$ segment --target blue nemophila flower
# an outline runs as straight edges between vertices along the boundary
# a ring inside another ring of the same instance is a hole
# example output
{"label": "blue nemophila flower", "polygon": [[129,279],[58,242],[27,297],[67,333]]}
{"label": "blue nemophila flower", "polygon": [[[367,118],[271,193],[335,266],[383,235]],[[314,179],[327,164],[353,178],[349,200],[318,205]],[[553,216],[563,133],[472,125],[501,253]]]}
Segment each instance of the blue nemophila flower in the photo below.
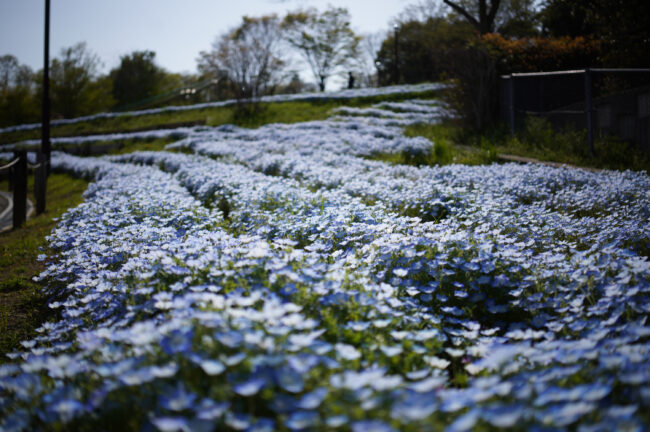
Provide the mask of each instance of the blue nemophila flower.
{"label": "blue nemophila flower", "polygon": [[50,410],[64,423],[68,423],[76,417],[80,415],[84,412],[84,405],[80,401],[73,399],[62,399],[54,402],[50,406]]}
{"label": "blue nemophila flower", "polygon": [[287,362],[291,368],[300,373],[304,375],[320,363],[321,359],[317,355],[309,354],[303,353],[305,354],[292,355],[287,358]]}
{"label": "blue nemophila flower", "polygon": [[301,392],[304,388],[304,381],[301,374],[293,369],[285,367],[286,368],[280,368],[275,371],[275,376],[279,386],[286,391],[293,393],[297,393]]}
{"label": "blue nemophila flower", "polygon": [[380,348],[381,350],[386,356],[391,357],[397,356],[403,352],[403,348],[399,345],[394,345],[396,346],[381,346]]}
{"label": "blue nemophila flower", "polygon": [[221,333],[219,332],[215,334],[215,338],[222,344],[230,348],[235,348],[239,347],[242,343],[244,338],[240,332],[236,331],[228,331],[230,332]]}
{"label": "blue nemophila flower", "polygon": [[247,429],[246,428],[247,432],[272,432],[276,430],[276,425],[274,420],[267,418],[260,418]]}
{"label": "blue nemophila flower", "polygon": [[522,406],[516,405],[493,405],[488,407],[481,413],[481,417],[492,425],[501,428],[512,428],[520,421],[525,414],[525,410]]}
{"label": "blue nemophila flower", "polygon": [[391,412],[391,418],[406,422],[422,420],[430,416],[437,408],[437,402],[434,394],[432,393],[406,392],[402,397],[402,398],[392,405]]}
{"label": "blue nemophila flower", "polygon": [[225,369],[225,365],[221,362],[217,360],[207,359],[208,360],[203,360],[199,363],[204,372],[209,375],[218,375],[222,373]]}
{"label": "blue nemophila flower", "polygon": [[138,386],[150,381],[154,380],[156,376],[151,368],[147,367],[131,371],[127,371],[120,375],[119,379],[128,386]]}
{"label": "blue nemophila flower", "polygon": [[231,356],[223,357],[221,359],[224,364],[228,366],[235,366],[239,364],[244,361],[247,357],[247,355],[244,351],[239,353]]}
{"label": "blue nemophila flower", "polygon": [[310,410],[318,408],[328,394],[327,388],[321,387],[313,391],[302,396],[302,397],[298,403],[298,405],[301,409]]}
{"label": "blue nemophila flower", "polygon": [[498,287],[496,288],[507,286],[510,282],[510,281],[507,275],[503,274],[499,274],[493,278],[492,285],[494,287]]}
{"label": "blue nemophila flower", "polygon": [[430,369],[422,369],[420,370],[414,371],[406,373],[406,377],[410,380],[418,380],[423,379],[428,376],[430,375],[431,371]]}
{"label": "blue nemophila flower", "polygon": [[539,406],[546,405],[550,403],[565,401],[585,401],[589,402],[594,401],[598,401],[608,395],[611,390],[611,385],[606,384],[594,383],[595,384],[582,385],[571,388],[557,388],[551,387],[544,389],[541,393],[535,400],[534,405]]}
{"label": "blue nemophila flower", "polygon": [[345,360],[355,360],[361,357],[361,353],[351,345],[342,343],[337,343],[334,347],[339,357]]}
{"label": "blue nemophila flower", "polygon": [[172,354],[185,352],[189,350],[192,346],[191,341],[194,333],[190,330],[174,330],[160,341],[160,345],[163,350],[168,354]]}
{"label": "blue nemophila flower", "polygon": [[246,414],[233,412],[227,412],[225,416],[225,421],[226,425],[235,430],[245,430],[250,427],[253,421],[252,416]]}
{"label": "blue nemophila flower", "polygon": [[298,411],[291,414],[286,421],[285,424],[289,429],[294,430],[303,430],[315,427],[319,423],[320,417],[318,413],[314,411]]}
{"label": "blue nemophila flower", "polygon": [[282,414],[290,413],[296,411],[298,408],[298,401],[297,397],[282,393],[278,393],[271,402],[270,405],[271,410],[277,413]]}
{"label": "blue nemophila flower", "polygon": [[176,432],[180,431],[187,432],[191,431],[190,425],[187,419],[180,417],[170,417],[166,416],[164,417],[160,417],[152,418],[151,422],[159,431],[164,432]]}
{"label": "blue nemophila flower", "polygon": [[587,402],[573,402],[571,403],[554,405],[544,410],[538,411],[537,410],[536,415],[542,422],[560,427],[565,427],[575,422],[583,416],[592,412],[597,408],[596,404]]}
{"label": "blue nemophila flower", "polygon": [[252,396],[256,394],[263,388],[268,384],[266,378],[262,377],[255,377],[248,380],[238,384],[233,387],[234,391],[238,394],[244,396]]}
{"label": "blue nemophila flower", "polygon": [[474,408],[457,417],[446,429],[446,432],[464,432],[473,430],[476,423],[480,417],[480,409]]}
{"label": "blue nemophila flower", "polygon": [[440,358],[436,356],[426,356],[422,358],[428,365],[434,368],[442,369],[446,369],[451,363],[447,360]]}
{"label": "blue nemophila flower", "polygon": [[159,403],[161,407],[171,411],[183,411],[192,407],[197,397],[194,393],[187,391],[181,383],[176,388],[165,393],[159,397]]}
{"label": "blue nemophila flower", "polygon": [[409,388],[414,391],[420,393],[426,393],[431,391],[437,388],[442,388],[446,383],[448,379],[444,376],[433,376],[416,382],[409,385]]}
{"label": "blue nemophila flower", "polygon": [[358,421],[351,424],[353,432],[395,432],[396,430],[388,424],[380,420],[366,420],[362,421]]}
{"label": "blue nemophila flower", "polygon": [[363,331],[367,330],[371,323],[369,322],[352,322],[348,324],[347,323],[347,327],[355,331]]}
{"label": "blue nemophila flower", "polygon": [[336,415],[338,416],[333,416],[326,419],[325,422],[328,427],[330,427],[335,428],[340,427],[348,423],[349,421],[348,417],[344,415]]}
{"label": "blue nemophila flower", "polygon": [[231,404],[224,402],[218,403],[208,398],[203,398],[197,406],[193,407],[195,411],[198,418],[204,420],[214,420],[219,418],[227,411]]}

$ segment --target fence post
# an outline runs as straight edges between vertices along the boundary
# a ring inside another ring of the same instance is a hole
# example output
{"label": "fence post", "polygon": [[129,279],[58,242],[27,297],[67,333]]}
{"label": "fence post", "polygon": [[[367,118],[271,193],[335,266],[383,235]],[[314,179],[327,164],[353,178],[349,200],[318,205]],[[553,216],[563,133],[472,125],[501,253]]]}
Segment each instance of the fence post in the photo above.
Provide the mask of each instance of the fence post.
{"label": "fence post", "polygon": [[514,74],[510,74],[509,87],[510,88],[509,95],[509,104],[510,110],[509,114],[510,126],[510,131],[514,136],[515,130],[515,96],[514,91],[515,93],[514,78],[515,78]]}
{"label": "fence post", "polygon": [[14,156],[20,160],[13,167],[13,184],[14,188],[13,193],[13,228],[18,228],[26,221],[27,189],[27,161],[26,152],[24,151],[15,151]]}
{"label": "fence post", "polygon": [[11,167],[9,168],[8,179],[8,189],[9,191],[13,191],[14,189],[13,184],[14,186],[14,180],[13,167]]}
{"label": "fence post", "polygon": [[36,215],[41,214],[45,211],[46,205],[46,188],[47,174],[46,155],[41,151],[37,151],[37,167],[34,174],[35,178],[34,185],[34,191],[36,203]]}
{"label": "fence post", "polygon": [[593,157],[594,153],[593,121],[593,112],[592,89],[592,73],[590,69],[586,67],[585,72],[585,111],[586,119],[587,139],[590,153]]}

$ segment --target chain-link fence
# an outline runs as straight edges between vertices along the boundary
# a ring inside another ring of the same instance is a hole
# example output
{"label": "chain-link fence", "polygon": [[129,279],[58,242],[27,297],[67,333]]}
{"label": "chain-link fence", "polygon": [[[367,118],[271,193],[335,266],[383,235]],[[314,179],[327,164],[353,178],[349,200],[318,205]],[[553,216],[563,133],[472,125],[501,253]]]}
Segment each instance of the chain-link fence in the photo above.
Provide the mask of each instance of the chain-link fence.
{"label": "chain-link fence", "polygon": [[540,116],[545,118],[557,129],[571,128],[587,131],[587,144],[592,152],[594,138],[599,135],[613,135],[634,144],[639,148],[650,153],[650,69],[582,69],[566,71],[533,73],[521,73],[502,76],[500,82],[500,115],[502,120],[509,125],[512,132],[522,127],[527,116]]}

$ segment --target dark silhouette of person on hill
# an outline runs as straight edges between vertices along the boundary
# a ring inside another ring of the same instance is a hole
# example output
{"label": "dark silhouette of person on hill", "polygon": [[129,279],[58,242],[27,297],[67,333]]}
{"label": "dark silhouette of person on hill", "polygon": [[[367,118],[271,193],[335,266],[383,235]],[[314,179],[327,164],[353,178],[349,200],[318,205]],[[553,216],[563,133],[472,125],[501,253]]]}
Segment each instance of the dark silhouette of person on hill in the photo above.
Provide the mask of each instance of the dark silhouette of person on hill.
{"label": "dark silhouette of person on hill", "polygon": [[352,72],[350,70],[348,80],[348,89],[353,89],[354,87],[355,82],[355,78]]}

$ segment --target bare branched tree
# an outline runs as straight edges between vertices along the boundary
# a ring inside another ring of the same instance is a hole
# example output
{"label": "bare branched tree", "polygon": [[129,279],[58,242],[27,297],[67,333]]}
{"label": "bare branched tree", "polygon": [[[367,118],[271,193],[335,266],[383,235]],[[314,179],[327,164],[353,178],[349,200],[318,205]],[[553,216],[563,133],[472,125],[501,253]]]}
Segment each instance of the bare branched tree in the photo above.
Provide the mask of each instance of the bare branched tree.
{"label": "bare branched tree", "polygon": [[322,13],[312,8],[288,14],[284,19],[282,25],[287,42],[295,47],[310,67],[321,91],[325,90],[326,80],[333,74],[339,71],[346,66],[351,66],[356,55],[360,38],[355,35],[350,26],[350,16],[347,9],[331,7]]}
{"label": "bare branched tree", "polygon": [[445,15],[447,11],[448,7],[440,2],[439,0],[422,0],[409,5],[394,19],[393,24],[402,24],[411,21],[425,22],[430,19],[437,18]]}
{"label": "bare branched tree", "polygon": [[38,103],[39,101],[35,94],[35,88],[34,75],[31,69],[25,65],[21,65],[15,57],[11,55],[0,56],[0,127],[4,126],[29,122],[37,121],[39,117]]}
{"label": "bare branched tree", "polygon": [[370,33],[362,35],[356,59],[356,69],[359,75],[359,82],[362,87],[373,87],[378,85],[377,74],[377,68],[376,63],[378,54],[381,48],[382,43],[386,36],[385,32],[379,31],[381,32]]}
{"label": "bare branched tree", "polygon": [[236,97],[241,100],[246,99],[256,100],[263,95],[269,93],[282,80],[284,63],[280,51],[280,44],[281,40],[279,22],[277,15],[270,15],[257,18],[244,17],[240,26],[218,37],[213,44],[212,50],[208,52],[201,52],[198,61],[199,71],[215,78],[225,78],[232,85]]}
{"label": "bare branched tree", "polygon": [[21,65],[13,55],[5,55],[0,57],[0,93],[8,92],[11,89],[17,87],[32,87],[33,73],[29,67],[25,65]]}

